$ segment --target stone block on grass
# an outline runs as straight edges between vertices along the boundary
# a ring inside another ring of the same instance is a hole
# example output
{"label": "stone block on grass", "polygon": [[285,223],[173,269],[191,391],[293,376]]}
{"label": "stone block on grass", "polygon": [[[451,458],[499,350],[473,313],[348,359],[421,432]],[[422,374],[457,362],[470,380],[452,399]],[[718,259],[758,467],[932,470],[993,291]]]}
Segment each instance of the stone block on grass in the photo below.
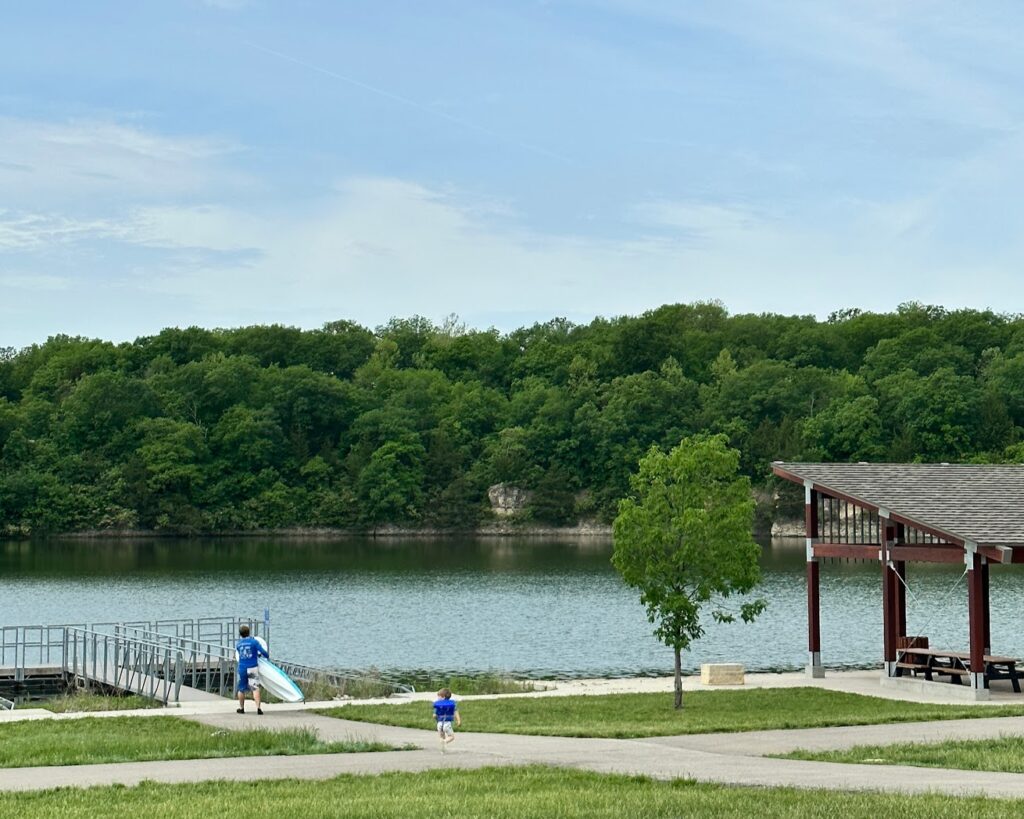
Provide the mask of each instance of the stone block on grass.
{"label": "stone block on grass", "polygon": [[715,663],[715,664],[701,664],[701,684],[706,685],[741,685],[745,684],[744,668],[742,664]]}

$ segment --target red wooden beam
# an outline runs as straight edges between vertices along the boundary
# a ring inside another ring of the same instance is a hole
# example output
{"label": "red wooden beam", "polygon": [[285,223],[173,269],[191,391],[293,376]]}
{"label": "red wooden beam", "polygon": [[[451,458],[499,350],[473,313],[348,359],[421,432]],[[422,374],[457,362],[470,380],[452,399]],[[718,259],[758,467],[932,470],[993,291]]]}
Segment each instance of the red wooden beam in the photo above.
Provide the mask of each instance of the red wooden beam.
{"label": "red wooden beam", "polygon": [[812,546],[814,557],[824,557],[853,559],[880,560],[880,548],[878,544],[854,544],[832,543],[817,543]]}
{"label": "red wooden beam", "polygon": [[890,548],[890,555],[892,560],[899,561],[942,563],[961,563],[964,558],[964,552],[962,548],[946,546],[945,547],[921,545],[901,545]]}

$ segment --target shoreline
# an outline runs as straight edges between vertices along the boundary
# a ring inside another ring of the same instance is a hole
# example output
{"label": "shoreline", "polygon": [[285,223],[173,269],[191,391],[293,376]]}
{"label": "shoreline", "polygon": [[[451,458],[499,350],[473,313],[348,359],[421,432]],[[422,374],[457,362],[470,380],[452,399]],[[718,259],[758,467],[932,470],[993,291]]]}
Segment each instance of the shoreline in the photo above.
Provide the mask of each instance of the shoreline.
{"label": "shoreline", "polygon": [[588,522],[572,526],[555,526],[508,524],[498,524],[468,529],[416,528],[391,525],[365,529],[352,529],[325,527],[285,527],[269,529],[184,532],[138,529],[89,530],[40,534],[22,534],[10,533],[0,534],[0,542],[20,542],[36,540],[161,539],[240,539],[281,538],[309,540],[419,538],[509,538],[520,537],[611,538],[612,525]]}
{"label": "shoreline", "polygon": [[[584,522],[573,526],[555,526],[498,523],[470,529],[454,529],[411,527],[388,525],[365,529],[352,529],[325,527],[285,527],[269,529],[182,532],[141,529],[90,530],[50,533],[0,533],[0,543],[52,540],[77,540],[208,539],[253,539],[276,538],[303,540],[369,539],[378,540],[421,538],[491,539],[524,538],[609,539],[613,536],[612,525],[593,522]],[[803,537],[803,533],[797,534],[772,527],[772,531],[754,531],[754,537],[790,538]]]}

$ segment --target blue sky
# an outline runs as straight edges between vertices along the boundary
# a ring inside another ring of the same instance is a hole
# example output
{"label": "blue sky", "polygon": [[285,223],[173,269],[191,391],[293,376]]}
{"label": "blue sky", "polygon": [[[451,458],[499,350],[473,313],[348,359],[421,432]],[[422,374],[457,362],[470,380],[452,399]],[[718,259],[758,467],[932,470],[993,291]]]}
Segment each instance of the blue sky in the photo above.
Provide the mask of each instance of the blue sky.
{"label": "blue sky", "polygon": [[278,322],[310,327],[345,317],[374,327],[394,315],[459,316],[470,325],[507,329],[560,315],[576,321],[642,311],[668,302],[719,299],[733,312],[827,313],[848,306],[885,310],[907,300],[1024,312],[1024,57],[1024,9],[1013,3],[644,0],[591,2],[271,2],[267,0],[183,0],[77,3],[37,1],[5,6],[0,49],[0,346],[23,346],[59,332],[122,340],[174,325],[226,326]]}

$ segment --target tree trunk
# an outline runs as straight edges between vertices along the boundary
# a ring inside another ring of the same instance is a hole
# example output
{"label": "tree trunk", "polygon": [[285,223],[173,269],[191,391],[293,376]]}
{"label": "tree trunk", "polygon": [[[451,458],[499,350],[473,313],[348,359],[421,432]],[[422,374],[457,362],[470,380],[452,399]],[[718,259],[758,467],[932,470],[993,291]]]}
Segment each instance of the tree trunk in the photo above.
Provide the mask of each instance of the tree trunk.
{"label": "tree trunk", "polygon": [[681,652],[680,648],[674,646],[674,705],[675,709],[681,709],[683,705],[682,698]]}

